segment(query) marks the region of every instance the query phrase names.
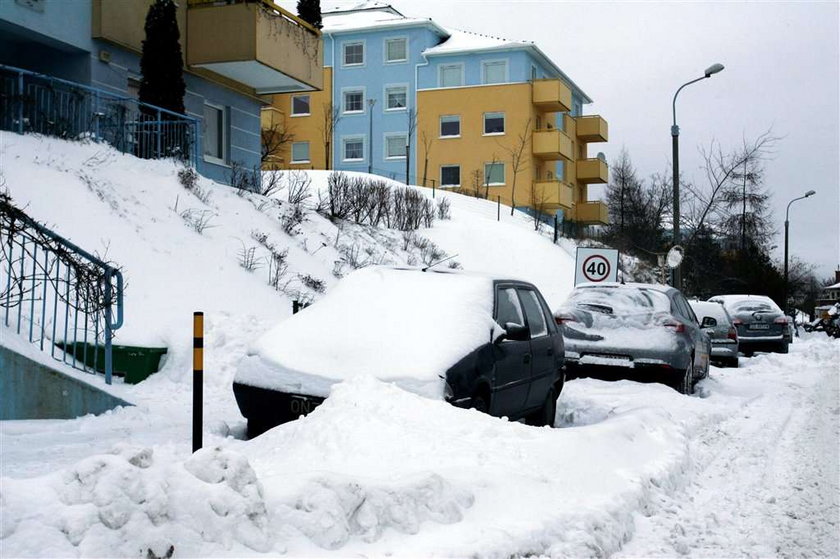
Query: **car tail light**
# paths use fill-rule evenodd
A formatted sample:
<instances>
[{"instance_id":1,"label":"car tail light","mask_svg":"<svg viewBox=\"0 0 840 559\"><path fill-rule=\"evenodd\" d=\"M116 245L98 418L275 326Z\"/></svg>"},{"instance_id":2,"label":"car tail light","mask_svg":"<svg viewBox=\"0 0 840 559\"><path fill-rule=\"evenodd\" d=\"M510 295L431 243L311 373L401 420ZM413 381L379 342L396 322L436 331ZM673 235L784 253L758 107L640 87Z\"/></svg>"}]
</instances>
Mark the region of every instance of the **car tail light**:
<instances>
[{"instance_id":1,"label":"car tail light","mask_svg":"<svg viewBox=\"0 0 840 559\"><path fill-rule=\"evenodd\" d=\"M685 325L677 320L671 319L667 319L661 324L666 328L670 329L676 333L681 333L685 332Z\"/></svg>"},{"instance_id":2,"label":"car tail light","mask_svg":"<svg viewBox=\"0 0 840 559\"><path fill-rule=\"evenodd\" d=\"M788 324L789 321L787 317L779 317L774 320L774 323L779 324Z\"/></svg>"},{"instance_id":3,"label":"car tail light","mask_svg":"<svg viewBox=\"0 0 840 559\"><path fill-rule=\"evenodd\" d=\"M731 327L728 332L727 337L729 339L736 341L738 340L737 332L735 328Z\"/></svg>"},{"instance_id":4,"label":"car tail light","mask_svg":"<svg viewBox=\"0 0 840 559\"><path fill-rule=\"evenodd\" d=\"M554 317L557 325L562 325L566 323L574 322L578 322L577 318L573 314L569 313L557 313Z\"/></svg>"}]
</instances>

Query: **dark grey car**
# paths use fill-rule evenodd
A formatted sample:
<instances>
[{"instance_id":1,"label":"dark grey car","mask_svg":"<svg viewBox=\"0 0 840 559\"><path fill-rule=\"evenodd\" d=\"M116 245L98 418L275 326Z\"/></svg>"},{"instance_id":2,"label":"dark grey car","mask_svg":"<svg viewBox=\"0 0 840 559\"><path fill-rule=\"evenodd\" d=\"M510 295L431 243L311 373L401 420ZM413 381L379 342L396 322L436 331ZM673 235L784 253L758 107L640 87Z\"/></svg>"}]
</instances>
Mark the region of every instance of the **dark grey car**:
<instances>
[{"instance_id":1,"label":"dark grey car","mask_svg":"<svg viewBox=\"0 0 840 559\"><path fill-rule=\"evenodd\" d=\"M711 346L709 338L703 331L686 299L679 290L666 286L650 284L635 284L604 283L578 285L562 307L555 311L555 319L561 326L565 342L567 372L568 378L589 374L626 377L642 381L664 382L682 393L691 393L696 382L708 375Z\"/></svg>"},{"instance_id":2,"label":"dark grey car","mask_svg":"<svg viewBox=\"0 0 840 559\"><path fill-rule=\"evenodd\" d=\"M772 351L780 353L788 353L788 347L792 340L791 330L789 324L789 319L776 304L773 300L768 297L759 295L723 295L710 298L709 301L722 304L733 319L733 323L737 329L740 351L748 357L756 351Z\"/></svg>"},{"instance_id":3,"label":"dark grey car","mask_svg":"<svg viewBox=\"0 0 840 559\"><path fill-rule=\"evenodd\" d=\"M727 367L739 367L739 344L737 332L732 320L725 308L719 303L696 301L688 301L700 321L702 327L711 340L711 360Z\"/></svg>"}]
</instances>

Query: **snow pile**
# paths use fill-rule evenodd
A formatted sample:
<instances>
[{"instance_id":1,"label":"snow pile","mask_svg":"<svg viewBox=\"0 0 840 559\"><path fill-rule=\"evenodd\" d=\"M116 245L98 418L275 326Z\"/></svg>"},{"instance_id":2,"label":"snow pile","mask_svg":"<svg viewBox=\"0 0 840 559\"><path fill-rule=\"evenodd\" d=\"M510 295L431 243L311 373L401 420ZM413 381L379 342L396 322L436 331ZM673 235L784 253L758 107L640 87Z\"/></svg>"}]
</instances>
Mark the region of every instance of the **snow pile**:
<instances>
[{"instance_id":1,"label":"snow pile","mask_svg":"<svg viewBox=\"0 0 840 559\"><path fill-rule=\"evenodd\" d=\"M398 381L408 389L432 397L442 397L442 377L448 368L480 346L490 341L495 324L493 320L493 285L490 277L453 273L423 272L417 269L368 268L354 273L343 280L322 300L272 329L255 344L255 353L243 359L236 377L237 382L253 386L326 397L332 384L359 375L372 375L380 379Z\"/></svg>"}]
</instances>

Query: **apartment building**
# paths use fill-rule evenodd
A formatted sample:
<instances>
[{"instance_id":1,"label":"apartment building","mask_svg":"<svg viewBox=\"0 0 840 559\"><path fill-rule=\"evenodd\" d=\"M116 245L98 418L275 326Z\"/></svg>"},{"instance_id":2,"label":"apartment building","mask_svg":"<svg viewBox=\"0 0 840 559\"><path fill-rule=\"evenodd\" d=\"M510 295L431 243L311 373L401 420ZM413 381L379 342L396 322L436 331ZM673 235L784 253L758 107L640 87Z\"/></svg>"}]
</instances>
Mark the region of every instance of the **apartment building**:
<instances>
[{"instance_id":1,"label":"apartment building","mask_svg":"<svg viewBox=\"0 0 840 559\"><path fill-rule=\"evenodd\" d=\"M592 101L536 44L445 28L430 19L405 16L387 4L371 3L356 9L323 13L324 61L324 91L275 95L272 107L264 111L264 124L282 128L290 137L270 162L277 168L326 168L369 172L430 187L477 191L496 201L585 225L607 223L607 208L601 201L588 201L588 185L608 182L607 162L589 155L589 144L608 141L608 123L598 115L583 115L583 107Z\"/></svg>"},{"instance_id":2,"label":"apartment building","mask_svg":"<svg viewBox=\"0 0 840 559\"><path fill-rule=\"evenodd\" d=\"M268 0L241 1L186 0L177 3L177 18L185 70L186 93L184 101L187 116L200 127L193 145L198 172L225 183L232 163L237 162L249 168L261 164L260 118L269 94L320 89L324 83L322 43L319 31ZM154 0L1 0L0 5L0 65L5 66L0 76L4 95L18 98L18 105L46 102L48 90L67 86L76 95L90 96L84 103L76 100L68 112L91 111L90 119L102 119L104 98L113 104L122 99L137 99L141 77L140 62L146 12ZM31 119L12 117L3 121L20 132L33 131ZM54 112L59 104L52 98L46 110ZM48 81L31 73L67 81ZM2 107L13 111L12 102ZM73 89L72 84L80 84L86 87Z\"/></svg>"}]
</instances>

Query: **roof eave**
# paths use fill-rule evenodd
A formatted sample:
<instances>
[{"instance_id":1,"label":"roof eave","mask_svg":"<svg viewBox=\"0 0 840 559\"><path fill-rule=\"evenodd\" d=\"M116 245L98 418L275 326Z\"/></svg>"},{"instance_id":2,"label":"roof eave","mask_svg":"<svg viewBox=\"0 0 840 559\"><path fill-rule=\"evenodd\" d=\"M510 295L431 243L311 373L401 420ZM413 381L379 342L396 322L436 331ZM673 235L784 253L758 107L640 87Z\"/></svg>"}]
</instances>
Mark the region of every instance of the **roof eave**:
<instances>
[{"instance_id":1,"label":"roof eave","mask_svg":"<svg viewBox=\"0 0 840 559\"><path fill-rule=\"evenodd\" d=\"M425 27L430 29L442 37L448 37L449 35L446 31L432 20L423 20L421 21L414 21L384 25L370 25L362 27L357 27L345 29L328 30L322 29L322 34L329 35L363 32L382 29L398 29L412 27Z\"/></svg>"}]
</instances>

